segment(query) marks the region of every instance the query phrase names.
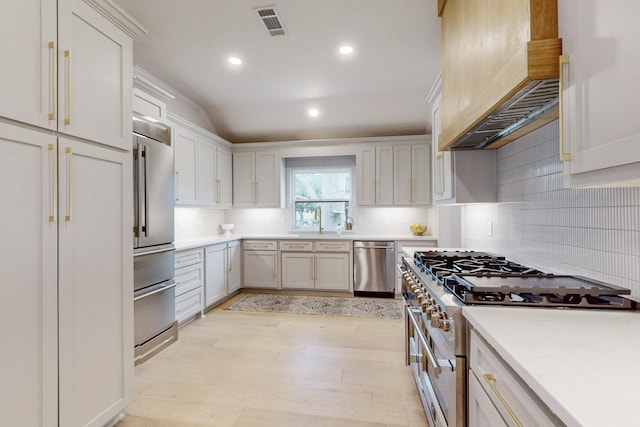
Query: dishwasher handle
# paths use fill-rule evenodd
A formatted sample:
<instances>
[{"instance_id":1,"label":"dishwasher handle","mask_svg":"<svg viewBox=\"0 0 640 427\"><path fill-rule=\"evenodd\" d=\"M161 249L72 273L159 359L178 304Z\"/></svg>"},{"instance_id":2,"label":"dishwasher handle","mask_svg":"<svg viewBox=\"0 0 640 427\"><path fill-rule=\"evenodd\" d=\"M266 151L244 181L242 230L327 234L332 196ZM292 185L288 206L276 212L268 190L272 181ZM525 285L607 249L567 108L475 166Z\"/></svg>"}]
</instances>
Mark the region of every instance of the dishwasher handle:
<instances>
[{"instance_id":1,"label":"dishwasher handle","mask_svg":"<svg viewBox=\"0 0 640 427\"><path fill-rule=\"evenodd\" d=\"M394 249L394 242L390 241L354 241L353 245L355 249Z\"/></svg>"}]
</instances>

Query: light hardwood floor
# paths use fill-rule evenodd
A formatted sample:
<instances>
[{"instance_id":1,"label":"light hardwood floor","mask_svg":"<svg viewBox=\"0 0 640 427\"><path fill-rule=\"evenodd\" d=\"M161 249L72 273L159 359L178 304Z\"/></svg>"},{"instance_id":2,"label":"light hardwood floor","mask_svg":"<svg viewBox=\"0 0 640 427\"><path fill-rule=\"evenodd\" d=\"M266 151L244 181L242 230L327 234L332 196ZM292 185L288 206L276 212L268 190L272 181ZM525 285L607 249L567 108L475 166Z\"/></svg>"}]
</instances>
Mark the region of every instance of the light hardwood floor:
<instances>
[{"instance_id":1,"label":"light hardwood floor","mask_svg":"<svg viewBox=\"0 0 640 427\"><path fill-rule=\"evenodd\" d=\"M117 426L200 427L205 426L228 427L317 427L338 427L427 426L425 418L410 370L404 363L403 339L404 327L402 320L304 315L237 312L223 310L224 305L208 312L204 318L197 320L179 330L179 341L135 369L135 400L126 410L127 417Z\"/></svg>"}]
</instances>

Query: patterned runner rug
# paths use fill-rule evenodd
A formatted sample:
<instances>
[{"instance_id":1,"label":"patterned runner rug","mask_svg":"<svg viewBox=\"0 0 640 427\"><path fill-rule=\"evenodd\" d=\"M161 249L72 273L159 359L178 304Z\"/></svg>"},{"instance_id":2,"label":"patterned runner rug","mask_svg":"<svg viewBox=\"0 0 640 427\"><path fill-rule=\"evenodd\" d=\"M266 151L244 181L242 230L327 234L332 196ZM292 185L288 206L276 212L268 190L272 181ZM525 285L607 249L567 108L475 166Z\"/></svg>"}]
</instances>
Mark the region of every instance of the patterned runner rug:
<instances>
[{"instance_id":1,"label":"patterned runner rug","mask_svg":"<svg viewBox=\"0 0 640 427\"><path fill-rule=\"evenodd\" d=\"M357 297L353 298L331 297L278 295L272 294L246 294L225 308L226 310L264 312L277 312L302 314L359 317L370 317L392 319L402 319L402 300L390 299Z\"/></svg>"}]
</instances>

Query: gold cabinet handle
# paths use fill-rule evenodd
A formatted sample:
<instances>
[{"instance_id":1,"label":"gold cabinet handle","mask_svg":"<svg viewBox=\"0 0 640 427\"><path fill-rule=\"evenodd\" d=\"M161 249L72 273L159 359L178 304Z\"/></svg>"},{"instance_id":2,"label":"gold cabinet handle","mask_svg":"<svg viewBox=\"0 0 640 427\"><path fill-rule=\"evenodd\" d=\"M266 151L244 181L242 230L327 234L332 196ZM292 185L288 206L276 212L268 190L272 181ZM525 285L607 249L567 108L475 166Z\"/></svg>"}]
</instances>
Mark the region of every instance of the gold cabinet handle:
<instances>
[{"instance_id":1,"label":"gold cabinet handle","mask_svg":"<svg viewBox=\"0 0 640 427\"><path fill-rule=\"evenodd\" d=\"M565 152L564 143L564 94L563 96L564 88L564 74L563 70L565 65L569 66L570 60L569 55L560 55L559 60L559 156L561 161L571 161L571 153Z\"/></svg>"},{"instance_id":2,"label":"gold cabinet handle","mask_svg":"<svg viewBox=\"0 0 640 427\"><path fill-rule=\"evenodd\" d=\"M218 179L215 180L216 184L216 204L220 204L220 180Z\"/></svg>"},{"instance_id":3,"label":"gold cabinet handle","mask_svg":"<svg viewBox=\"0 0 640 427\"><path fill-rule=\"evenodd\" d=\"M523 426L515 414L506 401L497 389L494 384L497 380L493 374L484 374L483 376L485 380L494 393L500 401L518 427L522 427Z\"/></svg>"},{"instance_id":4,"label":"gold cabinet handle","mask_svg":"<svg viewBox=\"0 0 640 427\"><path fill-rule=\"evenodd\" d=\"M274 278L277 277L276 270L276 263L277 259L276 258L277 256L275 252L273 255L273 276Z\"/></svg>"},{"instance_id":5,"label":"gold cabinet handle","mask_svg":"<svg viewBox=\"0 0 640 427\"><path fill-rule=\"evenodd\" d=\"M49 51L50 71L50 105L49 109L48 120L56 120L57 104L57 95L56 91L57 85L57 57L55 45L55 42L51 41L48 44Z\"/></svg>"},{"instance_id":6,"label":"gold cabinet handle","mask_svg":"<svg viewBox=\"0 0 640 427\"><path fill-rule=\"evenodd\" d=\"M57 162L56 149L55 144L48 144L48 148L50 156L51 176L51 211L49 217L49 222L56 222L58 190L57 189Z\"/></svg>"},{"instance_id":7,"label":"gold cabinet handle","mask_svg":"<svg viewBox=\"0 0 640 427\"><path fill-rule=\"evenodd\" d=\"M175 192L176 196L175 197L175 201L179 201L179 192L180 188L179 183L179 171L175 171L175 176L176 180L175 187Z\"/></svg>"},{"instance_id":8,"label":"gold cabinet handle","mask_svg":"<svg viewBox=\"0 0 640 427\"><path fill-rule=\"evenodd\" d=\"M64 51L66 74L66 113L64 121L65 126L71 124L71 57L69 49Z\"/></svg>"},{"instance_id":9,"label":"gold cabinet handle","mask_svg":"<svg viewBox=\"0 0 640 427\"><path fill-rule=\"evenodd\" d=\"M67 158L67 214L65 217L65 221L72 221L72 190L73 158L72 147L66 147L65 151Z\"/></svg>"},{"instance_id":10,"label":"gold cabinet handle","mask_svg":"<svg viewBox=\"0 0 640 427\"><path fill-rule=\"evenodd\" d=\"M231 254L230 249L231 249L227 244L227 252L228 272L231 272L232 270Z\"/></svg>"},{"instance_id":11,"label":"gold cabinet handle","mask_svg":"<svg viewBox=\"0 0 640 427\"><path fill-rule=\"evenodd\" d=\"M315 257L312 257L311 260L310 271L311 269L311 281L314 281L315 277L314 278L315 272L314 261Z\"/></svg>"},{"instance_id":12,"label":"gold cabinet handle","mask_svg":"<svg viewBox=\"0 0 640 427\"><path fill-rule=\"evenodd\" d=\"M435 175L436 177L436 194L440 196L444 194L444 157L442 153L439 153L436 157L436 163L435 161L436 171Z\"/></svg>"}]
</instances>

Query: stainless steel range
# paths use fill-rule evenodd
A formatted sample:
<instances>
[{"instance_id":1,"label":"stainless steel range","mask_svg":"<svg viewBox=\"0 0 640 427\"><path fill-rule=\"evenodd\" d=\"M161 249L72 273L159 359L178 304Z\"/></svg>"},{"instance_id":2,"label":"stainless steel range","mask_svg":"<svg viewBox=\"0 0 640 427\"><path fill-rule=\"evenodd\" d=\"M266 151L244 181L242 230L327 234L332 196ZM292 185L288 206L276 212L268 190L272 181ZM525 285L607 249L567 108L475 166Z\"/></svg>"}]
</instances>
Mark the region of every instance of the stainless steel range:
<instances>
[{"instance_id":1,"label":"stainless steel range","mask_svg":"<svg viewBox=\"0 0 640 427\"><path fill-rule=\"evenodd\" d=\"M399 266L403 279L403 292L406 314L406 362L412 369L428 421L433 426L467 426L467 326L462 314L462 307L469 304L500 305L531 307L638 310L638 303L624 296L630 294L630 290L578 276L555 275L513 262L495 254L472 251L433 251L415 252L414 258L406 257Z\"/></svg>"}]
</instances>

